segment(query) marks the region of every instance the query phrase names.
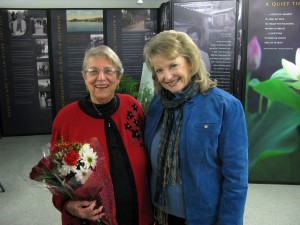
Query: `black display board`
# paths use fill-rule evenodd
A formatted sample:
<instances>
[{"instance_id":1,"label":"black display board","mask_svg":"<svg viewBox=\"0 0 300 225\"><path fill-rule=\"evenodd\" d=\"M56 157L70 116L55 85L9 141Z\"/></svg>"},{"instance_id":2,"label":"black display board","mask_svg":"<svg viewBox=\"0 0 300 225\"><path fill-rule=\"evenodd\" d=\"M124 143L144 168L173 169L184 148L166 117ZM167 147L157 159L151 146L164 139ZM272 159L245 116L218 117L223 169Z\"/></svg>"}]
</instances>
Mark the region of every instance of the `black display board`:
<instances>
[{"instance_id":1,"label":"black display board","mask_svg":"<svg viewBox=\"0 0 300 225\"><path fill-rule=\"evenodd\" d=\"M0 10L0 34L1 62L0 66L1 78L0 83L1 99L1 115L3 135L19 135L48 133L51 132L52 112L52 101L50 92L51 88L49 60L47 21L46 10L8 10Z\"/></svg>"},{"instance_id":2,"label":"black display board","mask_svg":"<svg viewBox=\"0 0 300 225\"><path fill-rule=\"evenodd\" d=\"M0 88L1 92L1 115L3 135L19 135L47 133L51 132L52 121L56 114L65 105L83 98L87 94L85 85L81 74L83 57L86 50L97 45L106 44L116 51L123 63L124 69L124 76L129 76L140 82L143 71L147 70L143 58L143 49L148 40L162 30L174 29L186 32L189 25L204 26L204 38L199 49L206 51L211 61L211 76L217 79L220 87L236 95L241 84L237 82L240 73L237 59L241 48L237 48L236 36L239 29L237 22L239 7L236 1L229 1L170 1L165 3L158 9L59 9L37 10L0 10L1 78ZM18 11L22 12L25 23L14 26L12 22Z\"/></svg>"},{"instance_id":3,"label":"black display board","mask_svg":"<svg viewBox=\"0 0 300 225\"><path fill-rule=\"evenodd\" d=\"M157 9L123 9L113 10L91 9L71 9L23 10L0 10L0 25L1 63L0 67L1 77L0 89L1 93L1 117L3 136L50 133L53 119L59 110L65 105L83 98L87 93L85 85L81 74L83 57L86 50L97 45L106 44L116 51L122 61L125 70L124 75L132 77L136 82L140 82L143 65L143 48L146 42L157 33ZM13 22L18 15L22 20L18 25Z\"/></svg>"},{"instance_id":4,"label":"black display board","mask_svg":"<svg viewBox=\"0 0 300 225\"><path fill-rule=\"evenodd\" d=\"M300 183L300 85L299 81L300 67L299 62L296 61L296 57L300 58L300 3L293 1L271 1L249 0L248 41L248 55L247 78L245 100L245 107L247 119L249 142L249 178L251 182L288 183Z\"/></svg>"},{"instance_id":5,"label":"black display board","mask_svg":"<svg viewBox=\"0 0 300 225\"><path fill-rule=\"evenodd\" d=\"M122 61L124 69L124 76L128 76L132 77L138 81L140 81L143 67L143 49L146 42L152 37L157 34L157 9L129 9L125 10L117 9L115 10L107 10L106 14L107 26L107 39L106 41L107 45L117 52Z\"/></svg>"},{"instance_id":6,"label":"black display board","mask_svg":"<svg viewBox=\"0 0 300 225\"><path fill-rule=\"evenodd\" d=\"M237 44L236 40L237 32L237 20L239 11L238 8L239 6L237 0L230 0L226 1L174 1L173 6L173 11L172 15L173 19L173 25L174 29L189 34L193 39L200 49L202 58L206 65L207 69L210 73L212 78L217 80L219 87L235 95L236 95L237 86L242 85L235 83L235 77L241 75L236 72L237 56L235 51L240 50L236 48Z\"/></svg>"},{"instance_id":7,"label":"black display board","mask_svg":"<svg viewBox=\"0 0 300 225\"><path fill-rule=\"evenodd\" d=\"M51 24L51 28L53 63L53 76L55 95L55 107L56 113L64 106L67 104L80 99L87 95L84 81L81 72L83 58L86 50L94 46L100 45L104 43L103 25L104 27L103 18L103 10L97 9L93 10L50 10Z\"/></svg>"}]
</instances>

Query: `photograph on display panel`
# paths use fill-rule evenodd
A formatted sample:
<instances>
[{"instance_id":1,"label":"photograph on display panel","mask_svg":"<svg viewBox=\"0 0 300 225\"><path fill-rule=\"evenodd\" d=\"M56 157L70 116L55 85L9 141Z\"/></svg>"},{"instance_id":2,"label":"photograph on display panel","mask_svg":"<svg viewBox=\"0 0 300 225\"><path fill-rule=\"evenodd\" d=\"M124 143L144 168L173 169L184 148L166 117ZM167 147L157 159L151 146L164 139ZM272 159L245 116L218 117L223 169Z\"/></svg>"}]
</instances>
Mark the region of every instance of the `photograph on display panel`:
<instances>
[{"instance_id":1,"label":"photograph on display panel","mask_svg":"<svg viewBox=\"0 0 300 225\"><path fill-rule=\"evenodd\" d=\"M172 26L171 13L171 2L165 2L167 3L163 3L159 9L159 13L158 17L159 21L159 28L158 26L159 31L170 30Z\"/></svg>"},{"instance_id":2,"label":"photograph on display panel","mask_svg":"<svg viewBox=\"0 0 300 225\"><path fill-rule=\"evenodd\" d=\"M67 30L67 32L99 32L99 33L103 32L103 10L66 10Z\"/></svg>"},{"instance_id":3,"label":"photograph on display panel","mask_svg":"<svg viewBox=\"0 0 300 225\"><path fill-rule=\"evenodd\" d=\"M28 10L8 10L8 21L9 25L10 33L12 36L20 36L24 35L27 31L28 23Z\"/></svg>"},{"instance_id":4,"label":"photograph on display panel","mask_svg":"<svg viewBox=\"0 0 300 225\"><path fill-rule=\"evenodd\" d=\"M35 36L46 36L47 34L47 18L45 17L31 17L30 20L30 24L32 27L32 35Z\"/></svg>"}]
</instances>

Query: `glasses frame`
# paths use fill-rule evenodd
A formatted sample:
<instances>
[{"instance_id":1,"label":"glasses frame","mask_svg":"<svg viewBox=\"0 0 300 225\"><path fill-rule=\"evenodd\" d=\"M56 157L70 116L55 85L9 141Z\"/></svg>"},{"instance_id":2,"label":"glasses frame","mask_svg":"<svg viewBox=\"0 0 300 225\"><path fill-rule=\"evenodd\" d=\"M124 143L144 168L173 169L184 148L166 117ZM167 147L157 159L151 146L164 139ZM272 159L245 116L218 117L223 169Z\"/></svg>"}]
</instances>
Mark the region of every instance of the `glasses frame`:
<instances>
[{"instance_id":1,"label":"glasses frame","mask_svg":"<svg viewBox=\"0 0 300 225\"><path fill-rule=\"evenodd\" d=\"M108 67L106 68L101 69L97 68L89 68L84 71L84 73L88 75L90 77L98 77L101 71L103 74L103 75L107 76L111 76L119 72L120 71L114 68L110 68ZM96 74L91 74L94 73Z\"/></svg>"}]
</instances>

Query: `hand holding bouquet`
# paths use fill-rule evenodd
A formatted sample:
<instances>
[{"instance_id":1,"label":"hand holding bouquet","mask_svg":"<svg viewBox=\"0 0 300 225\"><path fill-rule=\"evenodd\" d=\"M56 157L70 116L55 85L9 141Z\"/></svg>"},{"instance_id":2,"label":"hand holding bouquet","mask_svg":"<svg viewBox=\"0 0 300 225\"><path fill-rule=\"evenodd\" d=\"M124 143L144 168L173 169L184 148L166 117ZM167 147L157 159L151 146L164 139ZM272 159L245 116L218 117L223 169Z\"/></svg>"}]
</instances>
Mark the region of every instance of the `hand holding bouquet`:
<instances>
[{"instance_id":1,"label":"hand holding bouquet","mask_svg":"<svg viewBox=\"0 0 300 225\"><path fill-rule=\"evenodd\" d=\"M70 200L81 200L96 201L96 207L104 206L105 218L96 221L97 224L104 224L113 225L117 224L116 219L114 193L108 166L104 153L101 148L97 138L92 138L89 143L85 143L75 142L71 143L62 141L56 144L51 150L49 155L43 157L36 166L31 169L30 178L39 182L43 182L51 193L57 195L61 195Z\"/></svg>"}]
</instances>

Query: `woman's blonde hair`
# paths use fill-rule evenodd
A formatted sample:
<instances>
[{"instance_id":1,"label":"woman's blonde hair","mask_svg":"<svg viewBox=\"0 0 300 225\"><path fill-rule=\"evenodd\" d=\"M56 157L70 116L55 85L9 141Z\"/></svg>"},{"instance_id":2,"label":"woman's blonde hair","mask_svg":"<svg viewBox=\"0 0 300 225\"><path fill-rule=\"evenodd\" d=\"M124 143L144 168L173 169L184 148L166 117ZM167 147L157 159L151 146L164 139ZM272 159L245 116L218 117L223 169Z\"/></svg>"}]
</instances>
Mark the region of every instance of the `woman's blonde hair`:
<instances>
[{"instance_id":1,"label":"woman's blonde hair","mask_svg":"<svg viewBox=\"0 0 300 225\"><path fill-rule=\"evenodd\" d=\"M155 36L145 45L143 54L146 63L148 67L152 72L152 77L156 91L158 92L162 89L162 85L158 81L153 65L152 59L156 56L160 56L165 58L169 60L173 60L180 56L184 57L186 61L191 67L191 78L194 82L199 83L200 91L201 93L217 85L217 82L210 79L210 75L206 68L201 56L200 50L195 44L191 38L185 33L177 31L172 30L168 30L160 33Z\"/></svg>"}]
</instances>

